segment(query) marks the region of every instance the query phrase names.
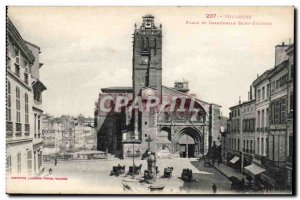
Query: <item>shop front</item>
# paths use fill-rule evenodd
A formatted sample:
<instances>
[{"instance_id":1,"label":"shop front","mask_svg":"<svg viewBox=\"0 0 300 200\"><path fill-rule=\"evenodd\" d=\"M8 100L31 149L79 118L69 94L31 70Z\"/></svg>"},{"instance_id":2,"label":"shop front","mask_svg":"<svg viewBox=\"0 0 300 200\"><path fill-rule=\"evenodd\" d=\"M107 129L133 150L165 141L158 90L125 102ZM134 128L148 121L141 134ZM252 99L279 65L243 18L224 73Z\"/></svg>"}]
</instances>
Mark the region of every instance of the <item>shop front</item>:
<instances>
[{"instance_id":1,"label":"shop front","mask_svg":"<svg viewBox=\"0 0 300 200\"><path fill-rule=\"evenodd\" d=\"M248 179L249 179L253 188L254 189L261 190L259 189L264 189L264 185L261 180L261 174L266 171L265 169L253 163L254 164L249 165L245 167L244 168L244 173L248 175Z\"/></svg>"}]
</instances>

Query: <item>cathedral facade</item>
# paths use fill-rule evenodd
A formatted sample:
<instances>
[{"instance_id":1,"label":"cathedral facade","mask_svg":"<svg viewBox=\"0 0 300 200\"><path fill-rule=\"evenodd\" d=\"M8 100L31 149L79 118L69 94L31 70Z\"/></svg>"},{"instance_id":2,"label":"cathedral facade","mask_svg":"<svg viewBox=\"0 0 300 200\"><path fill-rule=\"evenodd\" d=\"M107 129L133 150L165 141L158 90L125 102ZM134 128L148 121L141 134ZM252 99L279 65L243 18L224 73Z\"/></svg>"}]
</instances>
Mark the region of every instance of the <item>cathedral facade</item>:
<instances>
[{"instance_id":1,"label":"cathedral facade","mask_svg":"<svg viewBox=\"0 0 300 200\"><path fill-rule=\"evenodd\" d=\"M220 113L221 106L198 99L195 95L189 94L188 81L184 80L175 82L173 87L167 87L162 85L162 26L155 26L153 15L147 15L143 17L143 22L139 28L135 25L133 44L132 83L132 87L114 87L102 88L98 99L95 104L95 126L97 133L97 149L123 158L130 157L140 157L148 150L156 152L158 157L199 157L208 153L213 145L220 143L220 131L225 123Z\"/></svg>"}]
</instances>

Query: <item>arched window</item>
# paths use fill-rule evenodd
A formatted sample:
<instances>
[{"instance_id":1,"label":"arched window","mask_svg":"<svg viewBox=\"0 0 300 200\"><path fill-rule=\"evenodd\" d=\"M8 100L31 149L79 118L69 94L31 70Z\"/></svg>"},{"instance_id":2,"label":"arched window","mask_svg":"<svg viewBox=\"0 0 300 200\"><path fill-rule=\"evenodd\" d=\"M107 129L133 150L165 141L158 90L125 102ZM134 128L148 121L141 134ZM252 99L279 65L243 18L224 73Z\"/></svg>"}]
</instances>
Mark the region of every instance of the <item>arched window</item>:
<instances>
[{"instance_id":1,"label":"arched window","mask_svg":"<svg viewBox=\"0 0 300 200\"><path fill-rule=\"evenodd\" d=\"M29 124L29 113L28 115L29 112L28 99L28 95L29 94L25 93L25 124Z\"/></svg>"},{"instance_id":2,"label":"arched window","mask_svg":"<svg viewBox=\"0 0 300 200\"><path fill-rule=\"evenodd\" d=\"M21 122L20 111L20 91L18 87L16 87L16 122L19 123Z\"/></svg>"},{"instance_id":3,"label":"arched window","mask_svg":"<svg viewBox=\"0 0 300 200\"><path fill-rule=\"evenodd\" d=\"M10 121L11 121L11 85L9 81L7 81L7 97L6 101L7 100L6 104L6 108L7 116L6 114L7 119L5 120Z\"/></svg>"}]
</instances>

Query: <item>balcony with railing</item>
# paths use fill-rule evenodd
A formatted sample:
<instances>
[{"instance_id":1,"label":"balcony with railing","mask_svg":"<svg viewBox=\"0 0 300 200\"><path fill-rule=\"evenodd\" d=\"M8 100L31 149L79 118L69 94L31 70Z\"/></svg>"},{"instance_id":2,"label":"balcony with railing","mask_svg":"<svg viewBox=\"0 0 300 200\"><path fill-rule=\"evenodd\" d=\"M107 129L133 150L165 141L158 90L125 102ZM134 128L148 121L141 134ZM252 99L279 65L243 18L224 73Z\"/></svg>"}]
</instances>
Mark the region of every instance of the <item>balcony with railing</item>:
<instances>
[{"instance_id":1,"label":"balcony with railing","mask_svg":"<svg viewBox=\"0 0 300 200\"><path fill-rule=\"evenodd\" d=\"M6 122L6 137L9 138L13 137L13 122Z\"/></svg>"},{"instance_id":2,"label":"balcony with railing","mask_svg":"<svg viewBox=\"0 0 300 200\"><path fill-rule=\"evenodd\" d=\"M255 153L255 151L251 149L243 148L242 150L244 153L253 154Z\"/></svg>"},{"instance_id":3,"label":"balcony with railing","mask_svg":"<svg viewBox=\"0 0 300 200\"><path fill-rule=\"evenodd\" d=\"M18 131L22 131L22 124L20 123L16 123L16 129L17 133Z\"/></svg>"},{"instance_id":4,"label":"balcony with railing","mask_svg":"<svg viewBox=\"0 0 300 200\"><path fill-rule=\"evenodd\" d=\"M16 123L16 134L15 135L19 137L20 136L22 135L22 124L20 123Z\"/></svg>"},{"instance_id":5,"label":"balcony with railing","mask_svg":"<svg viewBox=\"0 0 300 200\"><path fill-rule=\"evenodd\" d=\"M25 132L24 134L25 136L29 136L30 134L30 124L24 124L24 128Z\"/></svg>"},{"instance_id":6,"label":"balcony with railing","mask_svg":"<svg viewBox=\"0 0 300 200\"><path fill-rule=\"evenodd\" d=\"M269 132L269 127L257 127L256 130L258 132Z\"/></svg>"},{"instance_id":7,"label":"balcony with railing","mask_svg":"<svg viewBox=\"0 0 300 200\"><path fill-rule=\"evenodd\" d=\"M270 127L270 131L278 131L282 130L282 131L286 130L287 126L286 123L280 123L276 124L271 124Z\"/></svg>"},{"instance_id":8,"label":"balcony with railing","mask_svg":"<svg viewBox=\"0 0 300 200\"><path fill-rule=\"evenodd\" d=\"M281 168L285 168L286 166L286 161L275 161L268 158L264 156L261 156L261 162L262 166L266 168L267 169L273 170L272 169L276 170Z\"/></svg>"},{"instance_id":9,"label":"balcony with railing","mask_svg":"<svg viewBox=\"0 0 300 200\"><path fill-rule=\"evenodd\" d=\"M255 158L259 160L261 160L262 156L257 154L255 154L254 157Z\"/></svg>"},{"instance_id":10,"label":"balcony with railing","mask_svg":"<svg viewBox=\"0 0 300 200\"><path fill-rule=\"evenodd\" d=\"M286 162L292 164L293 162L293 156L288 156L286 160Z\"/></svg>"},{"instance_id":11,"label":"balcony with railing","mask_svg":"<svg viewBox=\"0 0 300 200\"><path fill-rule=\"evenodd\" d=\"M293 120L294 116L293 114L293 110L293 109L289 111L291 112L288 112L287 116L287 120Z\"/></svg>"}]
</instances>

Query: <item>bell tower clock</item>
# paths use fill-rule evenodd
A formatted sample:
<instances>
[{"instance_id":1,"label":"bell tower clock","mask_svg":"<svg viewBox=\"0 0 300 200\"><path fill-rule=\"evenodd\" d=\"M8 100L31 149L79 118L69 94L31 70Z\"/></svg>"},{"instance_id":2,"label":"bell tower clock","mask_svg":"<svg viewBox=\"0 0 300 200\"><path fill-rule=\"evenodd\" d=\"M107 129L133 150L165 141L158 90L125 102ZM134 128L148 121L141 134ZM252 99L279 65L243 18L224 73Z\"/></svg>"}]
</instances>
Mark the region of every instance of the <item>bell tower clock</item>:
<instances>
[{"instance_id":1,"label":"bell tower clock","mask_svg":"<svg viewBox=\"0 0 300 200\"><path fill-rule=\"evenodd\" d=\"M135 24L133 47L133 82L134 96L137 96L142 88L146 87L150 87L157 90L159 96L161 95L162 73L162 31L161 27L156 27L154 23L154 16L150 15L145 15L143 19L142 25L138 29Z\"/></svg>"}]
</instances>

